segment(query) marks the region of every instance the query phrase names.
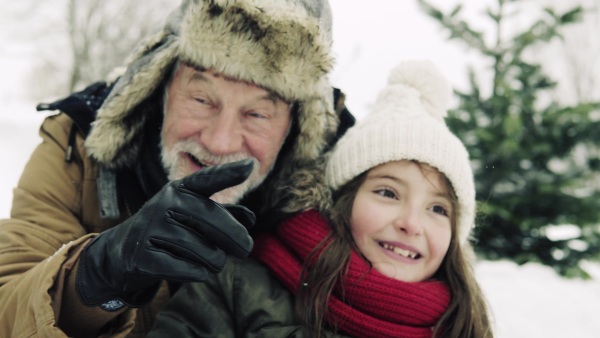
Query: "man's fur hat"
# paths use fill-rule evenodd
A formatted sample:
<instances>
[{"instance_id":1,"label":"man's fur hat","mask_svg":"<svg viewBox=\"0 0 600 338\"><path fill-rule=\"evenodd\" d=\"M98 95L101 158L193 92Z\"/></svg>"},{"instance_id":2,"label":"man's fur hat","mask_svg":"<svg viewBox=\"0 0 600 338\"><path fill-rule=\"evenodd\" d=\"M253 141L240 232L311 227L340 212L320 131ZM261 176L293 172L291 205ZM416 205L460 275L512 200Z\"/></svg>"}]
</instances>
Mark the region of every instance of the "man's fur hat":
<instances>
[{"instance_id":1,"label":"man's fur hat","mask_svg":"<svg viewBox=\"0 0 600 338\"><path fill-rule=\"evenodd\" d=\"M290 151L279 156L286 156L286 165L274 176L290 175L294 166L317 158L337 128L338 120L333 103L333 90L327 79L334 63L331 53L331 14L327 0L183 0L182 4L170 15L165 26L158 32L144 40L133 53L124 72L120 76L106 100L98 111L98 115L85 144L89 155L103 166L114 169L130 166L137 160L141 144L141 135L148 117L147 110L138 107L152 96L163 95L161 87L170 74L176 61L181 61L218 72L229 78L253 83L275 93L287 101L297 104L297 115L295 119L297 134Z\"/></svg>"}]
</instances>

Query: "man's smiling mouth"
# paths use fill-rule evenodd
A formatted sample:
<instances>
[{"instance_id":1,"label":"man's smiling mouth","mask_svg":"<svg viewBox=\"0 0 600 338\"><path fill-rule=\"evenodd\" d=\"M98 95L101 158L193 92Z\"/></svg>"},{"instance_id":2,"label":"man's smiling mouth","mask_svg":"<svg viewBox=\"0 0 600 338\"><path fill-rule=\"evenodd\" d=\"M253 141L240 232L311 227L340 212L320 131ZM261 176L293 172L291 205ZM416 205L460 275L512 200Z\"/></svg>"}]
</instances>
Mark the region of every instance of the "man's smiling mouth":
<instances>
[{"instance_id":1,"label":"man's smiling mouth","mask_svg":"<svg viewBox=\"0 0 600 338\"><path fill-rule=\"evenodd\" d=\"M204 163L203 163L197 158L193 155L189 153L186 153L187 157L196 165L202 168L208 167L208 165Z\"/></svg>"}]
</instances>

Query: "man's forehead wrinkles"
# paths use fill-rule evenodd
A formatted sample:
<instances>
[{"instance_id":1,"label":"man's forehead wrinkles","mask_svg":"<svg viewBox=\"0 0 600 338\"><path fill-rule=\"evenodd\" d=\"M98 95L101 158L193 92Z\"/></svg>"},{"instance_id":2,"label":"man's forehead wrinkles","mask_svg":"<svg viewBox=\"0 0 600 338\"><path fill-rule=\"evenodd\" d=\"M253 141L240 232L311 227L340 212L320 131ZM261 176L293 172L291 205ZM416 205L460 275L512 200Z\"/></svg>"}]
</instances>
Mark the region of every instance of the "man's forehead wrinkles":
<instances>
[{"instance_id":1,"label":"man's forehead wrinkles","mask_svg":"<svg viewBox=\"0 0 600 338\"><path fill-rule=\"evenodd\" d=\"M212 76L207 76L206 70L199 70L194 68L187 82L188 84L197 81L209 84L213 82L211 77L222 78L229 82L245 84L265 91L265 93L257 97L257 101L265 100L269 101L274 104L281 102L288 104L290 104L280 96L274 92L262 87L255 84L249 82L226 78L221 76L217 73L211 72L210 75Z\"/></svg>"}]
</instances>

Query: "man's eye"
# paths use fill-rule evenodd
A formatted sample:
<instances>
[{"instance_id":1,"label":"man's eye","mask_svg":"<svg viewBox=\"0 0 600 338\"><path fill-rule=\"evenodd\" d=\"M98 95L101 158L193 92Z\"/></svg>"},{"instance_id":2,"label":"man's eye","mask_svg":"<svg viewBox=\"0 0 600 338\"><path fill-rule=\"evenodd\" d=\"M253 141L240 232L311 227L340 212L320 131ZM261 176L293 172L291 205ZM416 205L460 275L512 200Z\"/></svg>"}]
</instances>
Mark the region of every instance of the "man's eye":
<instances>
[{"instance_id":1,"label":"man's eye","mask_svg":"<svg viewBox=\"0 0 600 338\"><path fill-rule=\"evenodd\" d=\"M448 216L448 211L443 206L439 205L435 205L434 207L433 205L432 211L441 215Z\"/></svg>"},{"instance_id":2,"label":"man's eye","mask_svg":"<svg viewBox=\"0 0 600 338\"><path fill-rule=\"evenodd\" d=\"M205 105L206 105L210 104L209 100L205 98L201 97L197 97L193 99L200 104Z\"/></svg>"},{"instance_id":3,"label":"man's eye","mask_svg":"<svg viewBox=\"0 0 600 338\"><path fill-rule=\"evenodd\" d=\"M388 189L380 189L375 191L375 193L384 197L389 198L396 199L397 197L395 193L392 190Z\"/></svg>"},{"instance_id":4,"label":"man's eye","mask_svg":"<svg viewBox=\"0 0 600 338\"><path fill-rule=\"evenodd\" d=\"M247 113L247 116L254 118L265 119L267 118L267 116L259 112L255 111L252 111Z\"/></svg>"}]
</instances>

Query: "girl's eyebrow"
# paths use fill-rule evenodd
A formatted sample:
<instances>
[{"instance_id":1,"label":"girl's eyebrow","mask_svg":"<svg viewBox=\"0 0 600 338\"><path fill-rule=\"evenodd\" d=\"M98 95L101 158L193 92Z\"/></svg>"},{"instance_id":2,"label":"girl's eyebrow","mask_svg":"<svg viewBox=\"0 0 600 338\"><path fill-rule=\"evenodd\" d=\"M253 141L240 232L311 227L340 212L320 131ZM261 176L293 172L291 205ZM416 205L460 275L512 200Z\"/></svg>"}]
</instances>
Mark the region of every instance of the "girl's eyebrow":
<instances>
[{"instance_id":1,"label":"girl's eyebrow","mask_svg":"<svg viewBox=\"0 0 600 338\"><path fill-rule=\"evenodd\" d=\"M400 184L406 184L406 181L398 177L389 175L387 174L378 174L370 176L369 176L366 178L375 179L387 179L392 180Z\"/></svg>"},{"instance_id":2,"label":"girl's eyebrow","mask_svg":"<svg viewBox=\"0 0 600 338\"><path fill-rule=\"evenodd\" d=\"M439 192L435 194L435 196L440 198L444 199L446 203L450 206L452 206L452 203L449 195L445 193L444 193Z\"/></svg>"},{"instance_id":3,"label":"girl's eyebrow","mask_svg":"<svg viewBox=\"0 0 600 338\"><path fill-rule=\"evenodd\" d=\"M377 175L368 176L367 179L388 179L398 183L398 184L405 185L407 184L405 180L398 177L387 174L375 174ZM450 195L446 192L444 192L439 189L435 189L434 197L438 197L443 199L450 205L452 204L451 201Z\"/></svg>"},{"instance_id":4,"label":"girl's eyebrow","mask_svg":"<svg viewBox=\"0 0 600 338\"><path fill-rule=\"evenodd\" d=\"M371 180L389 180L393 181L394 184L397 184L403 187L405 187L409 184L403 179L389 174L383 173L379 174L371 175L367 176L366 181Z\"/></svg>"},{"instance_id":5,"label":"girl's eyebrow","mask_svg":"<svg viewBox=\"0 0 600 338\"><path fill-rule=\"evenodd\" d=\"M444 192L438 189L436 189L436 191L434 194L435 197L443 199L448 208L452 209L453 203L452 204L452 199L449 193L448 192Z\"/></svg>"}]
</instances>

